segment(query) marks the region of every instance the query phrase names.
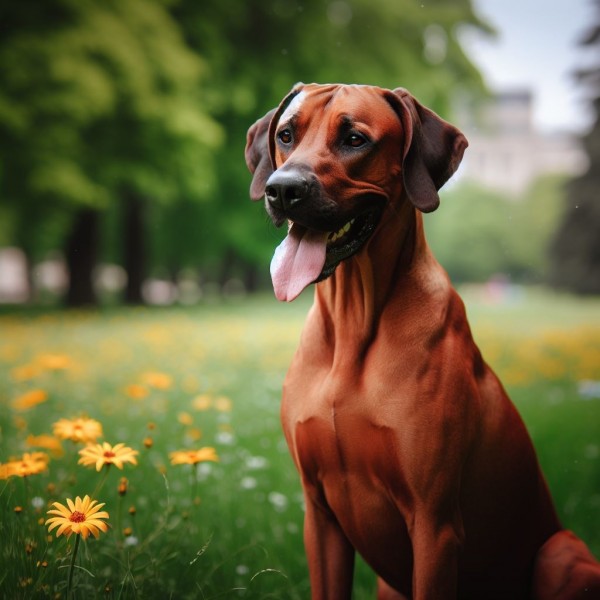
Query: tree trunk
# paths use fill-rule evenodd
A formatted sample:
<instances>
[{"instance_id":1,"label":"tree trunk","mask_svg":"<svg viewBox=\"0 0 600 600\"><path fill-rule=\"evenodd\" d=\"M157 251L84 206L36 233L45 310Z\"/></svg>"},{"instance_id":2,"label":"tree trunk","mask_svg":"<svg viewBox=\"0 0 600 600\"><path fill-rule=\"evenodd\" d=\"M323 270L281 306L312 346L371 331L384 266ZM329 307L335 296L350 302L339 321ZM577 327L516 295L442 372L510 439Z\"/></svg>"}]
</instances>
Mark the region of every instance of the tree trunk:
<instances>
[{"instance_id":1,"label":"tree trunk","mask_svg":"<svg viewBox=\"0 0 600 600\"><path fill-rule=\"evenodd\" d=\"M69 277L69 283L66 298L67 306L74 307L98 304L93 282L93 271L96 264L98 247L99 217L98 212L92 209L84 209L77 213L73 222L71 233L67 240L65 250L65 256Z\"/></svg>"},{"instance_id":2,"label":"tree trunk","mask_svg":"<svg viewBox=\"0 0 600 600\"><path fill-rule=\"evenodd\" d=\"M234 251L231 247L228 247L226 251L222 255L218 279L219 289L221 293L225 285L229 280L232 276L233 270L235 263L236 259L236 255Z\"/></svg>"},{"instance_id":3,"label":"tree trunk","mask_svg":"<svg viewBox=\"0 0 600 600\"><path fill-rule=\"evenodd\" d=\"M257 266L253 264L246 264L244 271L244 283L247 293L255 293L258 289L259 281L259 275Z\"/></svg>"},{"instance_id":4,"label":"tree trunk","mask_svg":"<svg viewBox=\"0 0 600 600\"><path fill-rule=\"evenodd\" d=\"M124 206L124 267L127 274L127 282L124 299L127 304L134 305L143 303L142 288L146 274L145 224L144 219L144 201L136 192L128 191L123 194Z\"/></svg>"}]
</instances>

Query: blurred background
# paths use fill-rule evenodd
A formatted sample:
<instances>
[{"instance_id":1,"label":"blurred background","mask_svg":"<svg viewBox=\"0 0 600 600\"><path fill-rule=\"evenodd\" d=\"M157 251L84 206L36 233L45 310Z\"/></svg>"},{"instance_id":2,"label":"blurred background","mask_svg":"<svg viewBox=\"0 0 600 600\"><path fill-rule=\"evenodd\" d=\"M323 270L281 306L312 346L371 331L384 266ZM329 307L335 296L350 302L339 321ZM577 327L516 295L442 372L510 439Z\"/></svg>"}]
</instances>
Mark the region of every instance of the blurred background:
<instances>
[{"instance_id":1,"label":"blurred background","mask_svg":"<svg viewBox=\"0 0 600 600\"><path fill-rule=\"evenodd\" d=\"M425 220L431 246L456 283L542 284L586 295L600 293L600 203L596 202L600 171L599 84L600 2L588 0L523 1L467 0L259 0L199 2L190 0L29 0L3 3L0 9L0 302L78 306L121 303L196 304L207 298L246 294L269 288L268 264L280 234L269 224L260 205L248 200L249 175L242 156L248 127L281 99L295 82L352 82L407 88L422 102L462 128L471 142L462 168L444 192L442 208Z\"/></svg>"}]
</instances>

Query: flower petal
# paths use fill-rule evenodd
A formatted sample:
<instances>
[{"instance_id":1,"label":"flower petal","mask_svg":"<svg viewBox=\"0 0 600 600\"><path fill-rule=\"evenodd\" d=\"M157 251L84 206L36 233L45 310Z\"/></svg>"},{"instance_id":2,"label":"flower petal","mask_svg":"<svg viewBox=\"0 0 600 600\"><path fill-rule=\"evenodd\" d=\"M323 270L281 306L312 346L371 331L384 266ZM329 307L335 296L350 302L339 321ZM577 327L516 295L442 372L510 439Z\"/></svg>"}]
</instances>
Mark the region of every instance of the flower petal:
<instances>
[{"instance_id":1,"label":"flower petal","mask_svg":"<svg viewBox=\"0 0 600 600\"><path fill-rule=\"evenodd\" d=\"M101 520L97 519L93 519L86 521L86 525L90 525L97 528L102 530L102 531L106 532L108 528L108 524Z\"/></svg>"},{"instance_id":2,"label":"flower petal","mask_svg":"<svg viewBox=\"0 0 600 600\"><path fill-rule=\"evenodd\" d=\"M59 527L56 533L56 537L58 537L63 534L66 530L68 530L72 532L71 524L72 523L66 522Z\"/></svg>"}]
</instances>

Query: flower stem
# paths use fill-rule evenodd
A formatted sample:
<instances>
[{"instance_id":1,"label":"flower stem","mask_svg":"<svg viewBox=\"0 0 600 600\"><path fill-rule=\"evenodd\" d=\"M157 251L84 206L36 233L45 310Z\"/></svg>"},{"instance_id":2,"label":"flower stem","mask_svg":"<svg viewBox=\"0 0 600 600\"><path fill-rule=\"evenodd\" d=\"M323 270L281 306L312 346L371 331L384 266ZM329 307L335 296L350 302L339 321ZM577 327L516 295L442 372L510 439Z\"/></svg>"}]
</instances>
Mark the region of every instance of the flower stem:
<instances>
[{"instance_id":1,"label":"flower stem","mask_svg":"<svg viewBox=\"0 0 600 600\"><path fill-rule=\"evenodd\" d=\"M107 478L110 466L110 464L107 464L101 477L92 495L91 494L91 499L97 499L97 496L102 488Z\"/></svg>"},{"instance_id":2,"label":"flower stem","mask_svg":"<svg viewBox=\"0 0 600 600\"><path fill-rule=\"evenodd\" d=\"M122 525L121 527L122 519L121 521L122 510L123 496L119 496L118 500L117 509L117 515L116 524L117 530L122 537L123 534Z\"/></svg>"},{"instance_id":3,"label":"flower stem","mask_svg":"<svg viewBox=\"0 0 600 600\"><path fill-rule=\"evenodd\" d=\"M80 540L80 535L76 534L75 544L72 556L70 565L68 581L66 597L68 600L70 597L74 572L75 562Z\"/></svg>"}]
</instances>

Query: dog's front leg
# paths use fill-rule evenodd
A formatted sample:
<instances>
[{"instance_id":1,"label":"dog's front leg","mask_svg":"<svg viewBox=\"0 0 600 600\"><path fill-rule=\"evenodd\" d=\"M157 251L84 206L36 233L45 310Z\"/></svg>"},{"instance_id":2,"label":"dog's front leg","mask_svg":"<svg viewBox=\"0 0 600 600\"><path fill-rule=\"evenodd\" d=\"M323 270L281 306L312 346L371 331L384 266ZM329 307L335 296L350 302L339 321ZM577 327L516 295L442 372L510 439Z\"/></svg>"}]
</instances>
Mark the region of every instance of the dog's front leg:
<instances>
[{"instance_id":1,"label":"dog's front leg","mask_svg":"<svg viewBox=\"0 0 600 600\"><path fill-rule=\"evenodd\" d=\"M457 597L457 587L458 555L461 542L461 527L454 524L450 521L439 521L439 515L425 513L415 516L414 528L411 535L412 540L414 560L413 575L413 600L449 600Z\"/></svg>"},{"instance_id":2,"label":"dog's front leg","mask_svg":"<svg viewBox=\"0 0 600 600\"><path fill-rule=\"evenodd\" d=\"M312 596L312 600L347 600L351 598L354 564L354 550L334 516L325 509L315 503L307 496L304 526L304 539L310 577Z\"/></svg>"}]
</instances>

